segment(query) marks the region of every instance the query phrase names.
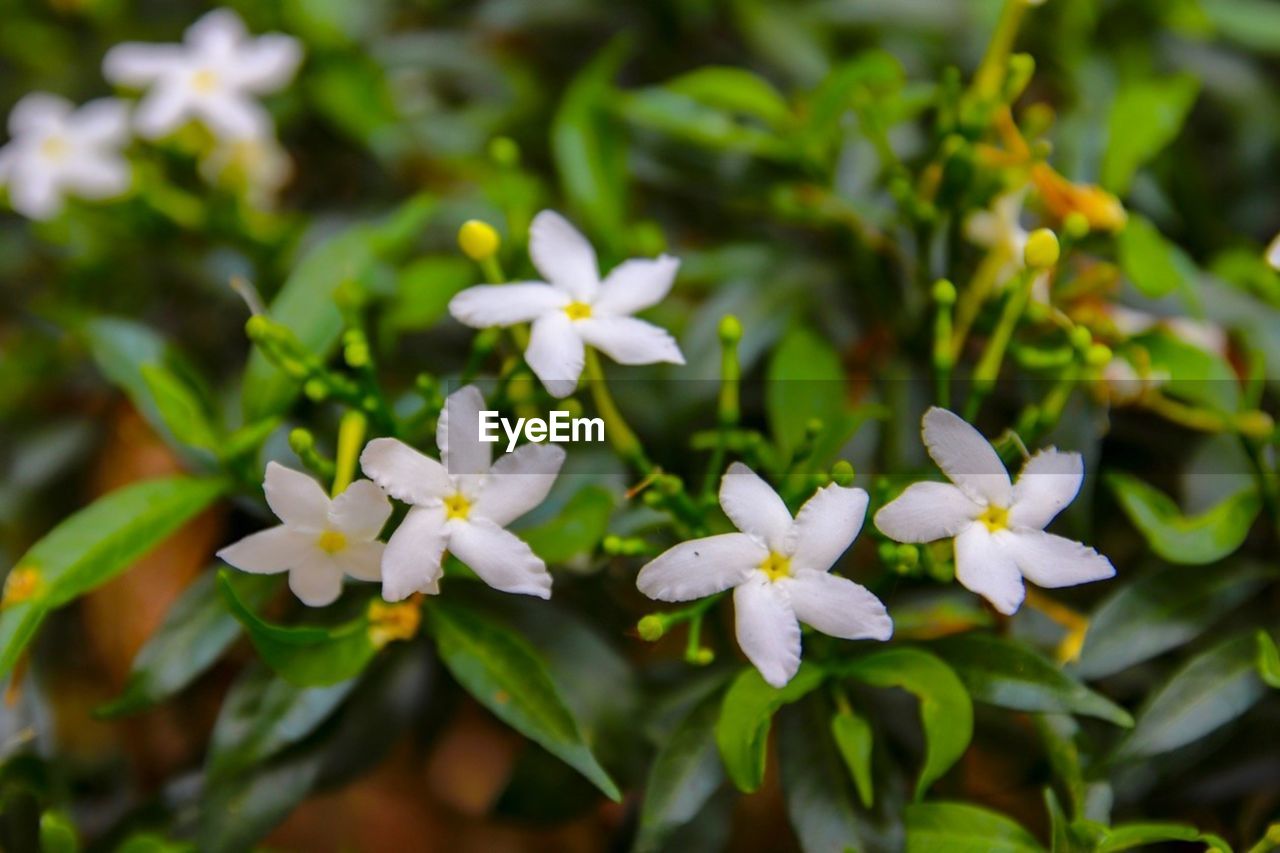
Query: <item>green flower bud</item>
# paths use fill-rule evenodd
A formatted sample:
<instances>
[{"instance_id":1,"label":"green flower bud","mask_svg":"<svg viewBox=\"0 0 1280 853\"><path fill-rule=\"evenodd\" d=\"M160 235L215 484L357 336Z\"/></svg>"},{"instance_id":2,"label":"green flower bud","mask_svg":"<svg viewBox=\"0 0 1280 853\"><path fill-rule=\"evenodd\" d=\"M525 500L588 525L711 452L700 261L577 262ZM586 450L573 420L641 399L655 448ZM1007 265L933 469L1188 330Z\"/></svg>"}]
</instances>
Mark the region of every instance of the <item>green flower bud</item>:
<instances>
[{"instance_id":1,"label":"green flower bud","mask_svg":"<svg viewBox=\"0 0 1280 853\"><path fill-rule=\"evenodd\" d=\"M666 628L665 621L658 615L650 614L641 618L637 624L636 629L640 637L646 641L651 642L657 641L664 635Z\"/></svg>"}]
</instances>

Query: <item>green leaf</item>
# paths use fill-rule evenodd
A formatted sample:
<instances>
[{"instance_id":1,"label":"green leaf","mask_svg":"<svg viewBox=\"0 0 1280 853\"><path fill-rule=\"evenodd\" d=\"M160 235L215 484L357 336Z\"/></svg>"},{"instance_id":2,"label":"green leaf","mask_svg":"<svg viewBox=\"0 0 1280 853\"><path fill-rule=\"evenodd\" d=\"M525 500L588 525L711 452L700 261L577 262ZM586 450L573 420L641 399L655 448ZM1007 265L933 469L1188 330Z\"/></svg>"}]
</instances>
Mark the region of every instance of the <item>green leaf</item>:
<instances>
[{"instance_id":1,"label":"green leaf","mask_svg":"<svg viewBox=\"0 0 1280 853\"><path fill-rule=\"evenodd\" d=\"M50 809L43 812L40 819L40 853L76 853L81 849L78 836L69 817L60 811Z\"/></svg>"},{"instance_id":2,"label":"green leaf","mask_svg":"<svg viewBox=\"0 0 1280 853\"><path fill-rule=\"evenodd\" d=\"M1198 94L1199 82L1189 74L1163 79L1148 79L1131 84L1120 91L1111 105L1108 121L1108 146L1102 163L1102 185L1119 196L1126 193L1135 174L1139 169L1176 138Z\"/></svg>"},{"instance_id":3,"label":"green leaf","mask_svg":"<svg viewBox=\"0 0 1280 853\"><path fill-rule=\"evenodd\" d=\"M1021 826L1006 816L972 805L948 802L932 802L908 805L906 811L907 853L932 853L943 850L953 853L1032 853L1044 849L1035 838Z\"/></svg>"},{"instance_id":4,"label":"green leaf","mask_svg":"<svg viewBox=\"0 0 1280 853\"><path fill-rule=\"evenodd\" d=\"M1149 573L1115 590L1092 614L1082 653L1072 671L1083 679L1094 679L1108 676L1189 642L1227 613L1251 599L1278 571L1262 564L1243 563L1209 571L1193 567L1174 567Z\"/></svg>"},{"instance_id":5,"label":"green leaf","mask_svg":"<svg viewBox=\"0 0 1280 853\"><path fill-rule=\"evenodd\" d=\"M1113 471L1106 476L1106 482L1116 495L1125 513L1142 534L1154 552L1169 562L1183 564L1209 564L1225 557L1240 548L1261 506L1261 501L1252 486L1227 498L1213 508L1194 516L1183 515L1172 499L1133 476Z\"/></svg>"},{"instance_id":6,"label":"green leaf","mask_svg":"<svg viewBox=\"0 0 1280 853\"><path fill-rule=\"evenodd\" d=\"M1221 35L1255 51L1280 55L1280 9L1270 0L1214 0L1199 6Z\"/></svg>"},{"instance_id":7,"label":"green leaf","mask_svg":"<svg viewBox=\"0 0 1280 853\"><path fill-rule=\"evenodd\" d=\"M141 373L162 420L177 441L193 447L215 452L220 445L219 431L204 408L197 394L180 378L172 371L160 364L143 364L141 368Z\"/></svg>"},{"instance_id":8,"label":"green leaf","mask_svg":"<svg viewBox=\"0 0 1280 853\"><path fill-rule=\"evenodd\" d=\"M544 524L521 530L520 534L538 556L549 564L564 563L577 556L593 552L605 535L614 504L613 495L608 489L598 485L587 485L576 493L567 503L559 515Z\"/></svg>"},{"instance_id":9,"label":"green leaf","mask_svg":"<svg viewBox=\"0 0 1280 853\"><path fill-rule=\"evenodd\" d=\"M1143 294L1153 298L1158 298L1188 285L1188 281L1175 259L1175 253L1180 251L1165 239L1150 221L1138 214L1131 214L1124 228L1117 237L1117 248L1120 264L1126 276Z\"/></svg>"},{"instance_id":10,"label":"green leaf","mask_svg":"<svg viewBox=\"0 0 1280 853\"><path fill-rule=\"evenodd\" d=\"M709 106L692 97L661 86L628 93L620 100L619 109L629 122L714 151L737 151L759 157L782 161L792 160L796 153L787 138L738 118L735 114Z\"/></svg>"},{"instance_id":11,"label":"green leaf","mask_svg":"<svg viewBox=\"0 0 1280 853\"><path fill-rule=\"evenodd\" d=\"M822 853L860 849L863 817L854 806L854 795L846 772L823 728L830 708L815 695L779 713L778 750L782 788L789 820L804 853Z\"/></svg>"},{"instance_id":12,"label":"green leaf","mask_svg":"<svg viewBox=\"0 0 1280 853\"><path fill-rule=\"evenodd\" d=\"M455 679L473 696L497 716L580 772L611 799L620 800L620 791L588 747L577 721L565 705L540 658L520 636L499 623L471 610L440 600L431 602L429 624L436 639L440 656Z\"/></svg>"},{"instance_id":13,"label":"green leaf","mask_svg":"<svg viewBox=\"0 0 1280 853\"><path fill-rule=\"evenodd\" d=\"M428 256L416 260L405 267L398 275L396 293L384 315L383 324L392 331L421 330L430 327L445 316L448 304L452 297L475 282L475 265L466 258L455 256Z\"/></svg>"},{"instance_id":14,"label":"green leaf","mask_svg":"<svg viewBox=\"0 0 1280 853\"><path fill-rule=\"evenodd\" d=\"M1259 630L1255 635L1258 648L1257 664L1259 675L1268 686L1275 688L1280 688L1280 651L1272 637L1263 630Z\"/></svg>"},{"instance_id":15,"label":"green leaf","mask_svg":"<svg viewBox=\"0 0 1280 853\"><path fill-rule=\"evenodd\" d=\"M1136 760L1170 751L1194 742L1246 712L1266 693L1266 687L1257 672L1257 641L1253 633L1241 633L1194 657L1183 666L1162 686L1149 696L1129 737L1117 749L1117 758Z\"/></svg>"},{"instance_id":16,"label":"green leaf","mask_svg":"<svg viewBox=\"0 0 1280 853\"><path fill-rule=\"evenodd\" d=\"M1161 378L1161 392L1219 412L1231 414L1241 409L1241 389L1234 370L1224 357L1182 340L1162 329L1132 339L1133 344L1142 348L1153 374Z\"/></svg>"},{"instance_id":17,"label":"green leaf","mask_svg":"<svg viewBox=\"0 0 1280 853\"><path fill-rule=\"evenodd\" d=\"M766 683L755 668L744 669L734 680L725 694L716 728L716 738L722 760L731 780L741 791L749 793L758 789L763 780L766 763L767 742L773 715L782 706L798 700L820 685L824 677L822 668L803 662L796 675L782 688L775 688Z\"/></svg>"},{"instance_id":18,"label":"green leaf","mask_svg":"<svg viewBox=\"0 0 1280 853\"><path fill-rule=\"evenodd\" d=\"M331 685L353 678L365 669L379 649L372 640L370 621L367 610L354 619L335 626L281 626L264 621L242 601L231 579L231 572L224 569L219 572L218 586L232 614L246 629L255 648L271 669L296 687L313 687Z\"/></svg>"},{"instance_id":19,"label":"green leaf","mask_svg":"<svg viewBox=\"0 0 1280 853\"><path fill-rule=\"evenodd\" d=\"M134 563L194 515L209 505L223 492L226 484L222 480L177 477L139 482L110 493L67 518L29 549L12 569L6 592L8 600L0 612L0 678L8 675L47 612L69 602L105 582ZM17 571L30 587L26 597L15 599L12 585Z\"/></svg>"},{"instance_id":20,"label":"green leaf","mask_svg":"<svg viewBox=\"0 0 1280 853\"><path fill-rule=\"evenodd\" d=\"M803 441L811 420L819 420L829 425L835 423L846 415L845 394L845 378L838 353L828 341L806 326L795 325L785 334L775 349L767 366L765 396L766 413L772 434L783 456L788 458Z\"/></svg>"},{"instance_id":21,"label":"green leaf","mask_svg":"<svg viewBox=\"0 0 1280 853\"><path fill-rule=\"evenodd\" d=\"M917 799L960 758L969 745L973 732L973 710L969 694L955 672L936 655L914 648L892 648L872 653L841 665L839 673L878 687L899 687L915 695L920 702L920 715L927 742L925 759L915 790Z\"/></svg>"},{"instance_id":22,"label":"green leaf","mask_svg":"<svg viewBox=\"0 0 1280 853\"><path fill-rule=\"evenodd\" d=\"M188 842L179 842L171 841L159 834L152 832L140 832L125 839L116 849L116 853L195 853L196 849L195 845Z\"/></svg>"},{"instance_id":23,"label":"green leaf","mask_svg":"<svg viewBox=\"0 0 1280 853\"><path fill-rule=\"evenodd\" d=\"M791 112L786 100L768 80L746 69L721 66L704 66L667 82L665 88L714 108L753 117L766 125L776 128L784 127L791 122Z\"/></svg>"},{"instance_id":24,"label":"green leaf","mask_svg":"<svg viewBox=\"0 0 1280 853\"><path fill-rule=\"evenodd\" d=\"M1095 849L1097 853L1113 853L1138 847L1144 847L1167 841L1195 841L1200 839L1200 833L1195 827L1177 823L1134 823L1113 827L1107 830Z\"/></svg>"},{"instance_id":25,"label":"green leaf","mask_svg":"<svg viewBox=\"0 0 1280 853\"><path fill-rule=\"evenodd\" d=\"M724 781L724 772L716 750L715 729L720 712L721 696L716 692L703 698L663 741L653 761L646 784L635 848L636 853L660 850L666 838L675 830L693 820Z\"/></svg>"},{"instance_id":26,"label":"green leaf","mask_svg":"<svg viewBox=\"0 0 1280 853\"><path fill-rule=\"evenodd\" d=\"M870 807L874 800L874 789L871 766L873 743L873 732L867 719L850 708L844 708L833 715L830 722L832 736L864 807Z\"/></svg>"},{"instance_id":27,"label":"green leaf","mask_svg":"<svg viewBox=\"0 0 1280 853\"><path fill-rule=\"evenodd\" d=\"M129 714L168 698L183 689L213 664L241 633L239 624L215 589L216 572L208 571L197 578L170 608L161 626L147 641L134 660L128 682L118 697L96 709L95 716L109 718ZM235 580L239 595L259 607L278 586L278 579L268 576L239 573Z\"/></svg>"},{"instance_id":28,"label":"green leaf","mask_svg":"<svg viewBox=\"0 0 1280 853\"><path fill-rule=\"evenodd\" d=\"M1080 714L1097 717L1121 726L1133 726L1133 721L1128 712L1105 697L1091 690L1065 673L1054 663L1023 643L986 634L972 633L941 640L930 646L951 665L974 699L1002 707L1025 711Z\"/></svg>"}]
</instances>

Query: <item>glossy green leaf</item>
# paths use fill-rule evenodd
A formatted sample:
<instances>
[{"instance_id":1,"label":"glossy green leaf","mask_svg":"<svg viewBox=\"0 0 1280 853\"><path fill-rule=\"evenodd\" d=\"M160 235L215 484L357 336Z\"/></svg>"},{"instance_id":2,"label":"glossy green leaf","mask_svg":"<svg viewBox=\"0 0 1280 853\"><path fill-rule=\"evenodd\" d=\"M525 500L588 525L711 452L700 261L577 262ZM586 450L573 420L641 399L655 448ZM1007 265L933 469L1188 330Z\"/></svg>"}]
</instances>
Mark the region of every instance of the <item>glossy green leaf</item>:
<instances>
[{"instance_id":1,"label":"glossy green leaf","mask_svg":"<svg viewBox=\"0 0 1280 853\"><path fill-rule=\"evenodd\" d=\"M770 429L784 457L790 456L803 441L811 420L818 420L830 426L846 415L845 394L845 376L838 353L828 341L809 328L797 325L787 332L774 350L766 371L765 403Z\"/></svg>"},{"instance_id":2,"label":"glossy green leaf","mask_svg":"<svg viewBox=\"0 0 1280 853\"><path fill-rule=\"evenodd\" d=\"M1120 91L1111 105L1108 121L1108 142L1102 165L1102 185L1120 195L1126 194L1134 176L1139 169L1176 138L1199 92L1199 82L1191 75L1161 79L1147 79L1131 84Z\"/></svg>"},{"instance_id":3,"label":"glossy green leaf","mask_svg":"<svg viewBox=\"0 0 1280 853\"><path fill-rule=\"evenodd\" d=\"M1171 751L1200 739L1246 712L1265 694L1267 688L1259 676L1257 668L1257 640L1253 633L1241 633L1190 659L1166 683L1150 694L1137 718L1134 730L1117 750L1117 756L1125 760L1137 760Z\"/></svg>"},{"instance_id":4,"label":"glossy green leaf","mask_svg":"<svg viewBox=\"0 0 1280 853\"><path fill-rule=\"evenodd\" d=\"M662 742L653 760L646 784L634 850L639 853L661 849L664 841L673 831L693 820L724 781L724 772L716 749L715 728L720 712L721 697L717 692L703 698Z\"/></svg>"},{"instance_id":5,"label":"glossy green leaf","mask_svg":"<svg viewBox=\"0 0 1280 853\"><path fill-rule=\"evenodd\" d=\"M907 853L933 853L944 850L954 853L1037 853L1044 849L1034 837L1015 821L1001 814L976 806L950 802L931 802L908 805L906 811Z\"/></svg>"},{"instance_id":6,"label":"glossy green leaf","mask_svg":"<svg viewBox=\"0 0 1280 853\"><path fill-rule=\"evenodd\" d=\"M23 599L9 601L0 613L0 678L9 673L46 614L107 581L139 559L189 519L212 503L226 487L222 480L176 477L139 482L110 493L65 519L18 560L11 572L25 572L32 591Z\"/></svg>"},{"instance_id":7,"label":"glossy green leaf","mask_svg":"<svg viewBox=\"0 0 1280 853\"><path fill-rule=\"evenodd\" d=\"M1172 499L1133 476L1117 472L1106 475L1106 482L1115 494L1127 516L1143 535L1154 552L1170 562L1184 564L1205 564L1217 561L1237 550L1243 542L1262 505L1256 491L1252 487L1229 497L1211 509L1194 516L1183 515Z\"/></svg>"},{"instance_id":8,"label":"glossy green leaf","mask_svg":"<svg viewBox=\"0 0 1280 853\"><path fill-rule=\"evenodd\" d=\"M77 853L81 848L76 830L69 817L61 811L51 809L42 813L40 820L40 853Z\"/></svg>"},{"instance_id":9,"label":"glossy green leaf","mask_svg":"<svg viewBox=\"0 0 1280 853\"><path fill-rule=\"evenodd\" d=\"M166 699L180 691L213 665L240 634L240 625L215 587L217 573L209 570L198 577L170 608L163 623L136 655L127 684L119 696L95 710L96 715L109 718L132 713ZM239 597L255 606L262 605L279 585L279 579L268 576L239 573L233 580Z\"/></svg>"},{"instance_id":10,"label":"glossy green leaf","mask_svg":"<svg viewBox=\"0 0 1280 853\"><path fill-rule=\"evenodd\" d=\"M593 552L605 536L614 501L611 491L597 485L588 485L578 491L555 518L541 525L521 530L520 535L540 558L550 564L563 563L575 557Z\"/></svg>"},{"instance_id":11,"label":"glossy green leaf","mask_svg":"<svg viewBox=\"0 0 1280 853\"><path fill-rule=\"evenodd\" d=\"M844 708L831 717L831 732L840 755L856 788L859 797L864 807L870 807L874 800L874 787L872 779L871 761L874 742L872 729L867 719L850 708Z\"/></svg>"},{"instance_id":12,"label":"glossy green leaf","mask_svg":"<svg viewBox=\"0 0 1280 853\"><path fill-rule=\"evenodd\" d=\"M734 680L725 694L716 728L716 739L723 762L730 779L741 791L749 793L758 789L763 780L766 764L767 741L774 713L783 706L796 701L818 687L824 678L824 673L819 667L803 662L796 675L782 688L775 688L766 683L755 668L744 669Z\"/></svg>"},{"instance_id":13,"label":"glossy green leaf","mask_svg":"<svg viewBox=\"0 0 1280 853\"><path fill-rule=\"evenodd\" d=\"M1151 222L1138 214L1131 214L1124 228L1117 237L1117 249L1121 266L1128 279L1145 295L1155 298L1168 294L1187 285L1187 281L1174 256L1179 250L1165 239Z\"/></svg>"},{"instance_id":14,"label":"glossy green leaf","mask_svg":"<svg viewBox=\"0 0 1280 853\"><path fill-rule=\"evenodd\" d=\"M973 709L969 694L954 670L939 657L920 649L903 647L873 652L842 665L838 672L877 687L899 687L915 695L920 702L920 715L927 742L925 758L915 790L917 799L960 758L969 745L973 732Z\"/></svg>"},{"instance_id":15,"label":"glossy green leaf","mask_svg":"<svg viewBox=\"0 0 1280 853\"><path fill-rule=\"evenodd\" d=\"M1259 630L1255 635L1258 649L1257 654L1257 664L1259 675L1268 686L1275 688L1280 688L1280 651L1272 637L1263 630Z\"/></svg>"},{"instance_id":16,"label":"glossy green leaf","mask_svg":"<svg viewBox=\"0 0 1280 853\"><path fill-rule=\"evenodd\" d=\"M1179 841L1192 842L1200 839L1200 833L1195 827L1182 824L1181 823L1136 823L1120 825L1107 830L1095 848L1096 853L1110 853L1158 844L1162 842Z\"/></svg>"},{"instance_id":17,"label":"glossy green leaf","mask_svg":"<svg viewBox=\"0 0 1280 853\"><path fill-rule=\"evenodd\" d=\"M474 611L440 599L432 602L429 621L441 658L455 679L473 696L501 719L576 769L613 800L621 799L620 791L588 747L577 721L565 705L540 658L520 636L503 625Z\"/></svg>"},{"instance_id":18,"label":"glossy green leaf","mask_svg":"<svg viewBox=\"0 0 1280 853\"><path fill-rule=\"evenodd\" d=\"M721 66L704 66L667 82L665 88L714 108L753 117L765 124L777 128L785 127L791 120L790 109L785 99L769 81L746 69Z\"/></svg>"},{"instance_id":19,"label":"glossy green leaf","mask_svg":"<svg viewBox=\"0 0 1280 853\"><path fill-rule=\"evenodd\" d=\"M951 665L974 699L1002 707L1025 711L1080 714L1097 717L1121 726L1130 726L1134 723L1128 712L1105 697L1091 690L1065 673L1054 663L1024 643L987 634L972 633L945 639L930 646Z\"/></svg>"},{"instance_id":20,"label":"glossy green leaf","mask_svg":"<svg viewBox=\"0 0 1280 853\"><path fill-rule=\"evenodd\" d=\"M178 376L171 370L159 364L143 364L141 368L141 373L162 420L177 441L195 448L207 450L216 450L220 443L219 432L195 392Z\"/></svg>"},{"instance_id":21,"label":"glossy green leaf","mask_svg":"<svg viewBox=\"0 0 1280 853\"><path fill-rule=\"evenodd\" d=\"M829 706L815 694L778 713L778 757L781 782L788 818L804 853L820 853L860 849L862 816L853 805L855 796L846 771L823 725L830 712Z\"/></svg>"}]
</instances>

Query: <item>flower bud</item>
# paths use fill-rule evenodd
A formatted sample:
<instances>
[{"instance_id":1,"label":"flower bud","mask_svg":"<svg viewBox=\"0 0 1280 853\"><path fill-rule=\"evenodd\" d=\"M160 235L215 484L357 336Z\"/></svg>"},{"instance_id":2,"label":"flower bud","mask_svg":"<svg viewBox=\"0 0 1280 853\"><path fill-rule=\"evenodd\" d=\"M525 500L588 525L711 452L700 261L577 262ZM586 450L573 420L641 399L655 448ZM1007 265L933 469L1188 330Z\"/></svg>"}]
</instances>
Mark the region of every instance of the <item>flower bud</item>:
<instances>
[{"instance_id":1,"label":"flower bud","mask_svg":"<svg viewBox=\"0 0 1280 853\"><path fill-rule=\"evenodd\" d=\"M1086 353L1085 359L1088 365L1095 367L1103 367L1111 361L1113 354L1111 348L1103 344L1097 343L1089 347Z\"/></svg>"},{"instance_id":2,"label":"flower bud","mask_svg":"<svg viewBox=\"0 0 1280 853\"><path fill-rule=\"evenodd\" d=\"M932 292L933 299L939 306L949 306L955 303L957 296L957 292L953 283L946 279L940 279L933 285Z\"/></svg>"},{"instance_id":3,"label":"flower bud","mask_svg":"<svg viewBox=\"0 0 1280 853\"><path fill-rule=\"evenodd\" d=\"M1050 268L1058 262L1060 254L1060 246L1057 237L1051 230L1041 228L1031 233L1028 238L1024 250L1024 260L1028 267L1039 270Z\"/></svg>"},{"instance_id":4,"label":"flower bud","mask_svg":"<svg viewBox=\"0 0 1280 853\"><path fill-rule=\"evenodd\" d=\"M489 224L480 220L473 219L464 223L458 231L458 242L461 249L468 257L477 262L482 262L494 256L500 246L500 238L496 230Z\"/></svg>"},{"instance_id":5,"label":"flower bud","mask_svg":"<svg viewBox=\"0 0 1280 853\"><path fill-rule=\"evenodd\" d=\"M738 318L734 315L725 315L721 320L719 326L719 337L722 344L726 346L731 346L737 343L741 340L743 332L741 324Z\"/></svg>"},{"instance_id":6,"label":"flower bud","mask_svg":"<svg viewBox=\"0 0 1280 853\"><path fill-rule=\"evenodd\" d=\"M853 466L846 460L839 460L832 466L831 473L831 478L833 482L842 487L847 487L851 485L853 481L855 472Z\"/></svg>"},{"instance_id":7,"label":"flower bud","mask_svg":"<svg viewBox=\"0 0 1280 853\"><path fill-rule=\"evenodd\" d=\"M646 641L651 642L659 640L665 633L665 624L662 618L654 614L650 614L641 618L637 624L636 629L640 637Z\"/></svg>"}]
</instances>

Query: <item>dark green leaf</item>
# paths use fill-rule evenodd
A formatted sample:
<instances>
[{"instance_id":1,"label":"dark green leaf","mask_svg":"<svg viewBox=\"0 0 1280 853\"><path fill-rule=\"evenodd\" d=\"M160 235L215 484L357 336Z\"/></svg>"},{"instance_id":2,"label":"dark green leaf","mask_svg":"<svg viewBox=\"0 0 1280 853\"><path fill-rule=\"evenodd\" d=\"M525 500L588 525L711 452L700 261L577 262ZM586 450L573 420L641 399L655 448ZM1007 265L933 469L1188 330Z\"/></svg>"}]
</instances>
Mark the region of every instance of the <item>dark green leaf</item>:
<instances>
[{"instance_id":1,"label":"dark green leaf","mask_svg":"<svg viewBox=\"0 0 1280 853\"><path fill-rule=\"evenodd\" d=\"M1257 663L1259 675L1268 686L1275 688L1280 688L1280 651L1272 637L1263 630L1259 630L1255 635L1258 647Z\"/></svg>"},{"instance_id":2,"label":"dark green leaf","mask_svg":"<svg viewBox=\"0 0 1280 853\"><path fill-rule=\"evenodd\" d=\"M790 456L804 439L810 420L818 420L830 426L846 414L845 395L845 377L838 353L829 342L807 327L794 325L780 341L769 362L766 375L766 410L771 431L784 457Z\"/></svg>"},{"instance_id":3,"label":"dark green leaf","mask_svg":"<svg viewBox=\"0 0 1280 853\"><path fill-rule=\"evenodd\" d=\"M831 719L831 731L838 750L853 781L862 804L870 808L874 799L871 765L873 742L873 733L868 719L849 708L837 712Z\"/></svg>"},{"instance_id":4,"label":"dark green leaf","mask_svg":"<svg viewBox=\"0 0 1280 853\"><path fill-rule=\"evenodd\" d=\"M693 820L724 781L724 772L717 753L714 733L720 710L721 697L716 693L703 698L662 743L655 757L646 783L635 848L636 853L661 849L664 840L675 830Z\"/></svg>"},{"instance_id":5,"label":"dark green leaf","mask_svg":"<svg viewBox=\"0 0 1280 853\"><path fill-rule=\"evenodd\" d=\"M1133 476L1112 471L1105 480L1115 494L1128 517L1144 536L1153 551L1170 562L1184 564L1205 564L1214 562L1232 553L1240 547L1262 505L1256 491L1251 488L1241 491L1201 514L1193 516L1183 515L1172 499Z\"/></svg>"},{"instance_id":6,"label":"dark green leaf","mask_svg":"<svg viewBox=\"0 0 1280 853\"><path fill-rule=\"evenodd\" d=\"M785 161L794 158L795 152L786 137L739 119L732 112L712 107L694 97L665 88L656 87L627 93L620 102L620 112L632 123L714 151L736 151L764 158Z\"/></svg>"},{"instance_id":7,"label":"dark green leaf","mask_svg":"<svg viewBox=\"0 0 1280 853\"><path fill-rule=\"evenodd\" d=\"M858 832L862 818L853 805L854 794L847 775L822 725L829 712L828 707L815 695L779 712L778 749L781 781L789 820L804 853L832 853L860 849Z\"/></svg>"},{"instance_id":8,"label":"dark green leaf","mask_svg":"<svg viewBox=\"0 0 1280 853\"><path fill-rule=\"evenodd\" d=\"M599 485L588 485L580 490L571 498L557 517L541 525L521 530L520 534L538 556L549 564L564 563L577 556L592 553L604 537L614 503L611 491Z\"/></svg>"},{"instance_id":9,"label":"dark green leaf","mask_svg":"<svg viewBox=\"0 0 1280 853\"><path fill-rule=\"evenodd\" d=\"M766 683L755 668L744 669L734 680L724 697L716 730L716 738L722 760L730 778L741 791L749 793L758 789L764 778L768 737L774 713L783 706L796 701L818 687L824 678L824 672L818 667L803 662L796 675L782 688L775 688Z\"/></svg>"},{"instance_id":10,"label":"dark green leaf","mask_svg":"<svg viewBox=\"0 0 1280 853\"><path fill-rule=\"evenodd\" d=\"M1120 91L1111 106L1108 122L1108 144L1102 167L1102 185L1121 196L1126 193L1137 170L1177 137L1199 91L1199 83L1193 76L1187 75L1158 80L1148 79L1133 83Z\"/></svg>"},{"instance_id":11,"label":"dark green leaf","mask_svg":"<svg viewBox=\"0 0 1280 853\"><path fill-rule=\"evenodd\" d=\"M933 853L944 850L950 853L1036 853L1045 849L1024 828L1009 818L986 809L961 803L933 802L907 805L907 853Z\"/></svg>"},{"instance_id":12,"label":"dark green leaf","mask_svg":"<svg viewBox=\"0 0 1280 853\"><path fill-rule=\"evenodd\" d=\"M665 83L665 88L691 98L710 107L753 117L765 124L777 128L785 127L791 120L790 109L785 99L769 81L746 69L718 66L704 66Z\"/></svg>"}]
</instances>

